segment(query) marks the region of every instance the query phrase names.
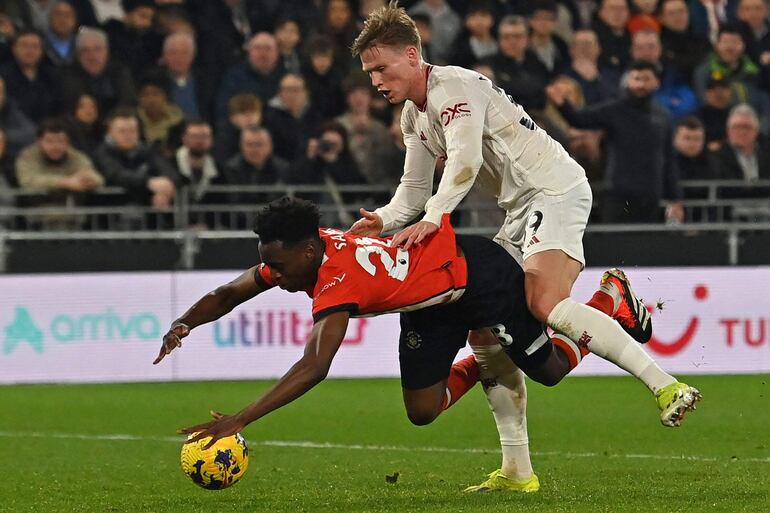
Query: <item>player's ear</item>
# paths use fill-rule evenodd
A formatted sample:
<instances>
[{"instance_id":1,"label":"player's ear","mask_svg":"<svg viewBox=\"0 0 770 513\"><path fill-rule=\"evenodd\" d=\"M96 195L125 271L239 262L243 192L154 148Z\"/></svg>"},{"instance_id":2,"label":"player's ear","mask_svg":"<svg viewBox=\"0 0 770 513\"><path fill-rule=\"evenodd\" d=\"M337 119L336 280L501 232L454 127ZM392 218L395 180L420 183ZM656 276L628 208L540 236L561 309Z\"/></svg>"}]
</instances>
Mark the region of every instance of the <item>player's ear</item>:
<instances>
[{"instance_id":1,"label":"player's ear","mask_svg":"<svg viewBox=\"0 0 770 513\"><path fill-rule=\"evenodd\" d=\"M410 65L415 65L419 64L420 60L420 52L418 48L414 46L407 46L405 50L407 56L409 60Z\"/></svg>"}]
</instances>

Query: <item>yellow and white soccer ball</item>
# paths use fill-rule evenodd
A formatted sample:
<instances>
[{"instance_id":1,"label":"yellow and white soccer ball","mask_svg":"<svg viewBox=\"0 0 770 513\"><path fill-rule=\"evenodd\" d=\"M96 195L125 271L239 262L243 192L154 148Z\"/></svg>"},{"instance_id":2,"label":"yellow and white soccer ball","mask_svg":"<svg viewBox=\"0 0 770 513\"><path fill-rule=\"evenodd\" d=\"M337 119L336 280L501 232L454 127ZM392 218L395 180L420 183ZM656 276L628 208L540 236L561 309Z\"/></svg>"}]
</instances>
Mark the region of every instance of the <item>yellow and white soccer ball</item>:
<instances>
[{"instance_id":1,"label":"yellow and white soccer ball","mask_svg":"<svg viewBox=\"0 0 770 513\"><path fill-rule=\"evenodd\" d=\"M238 482L247 470L249 461L248 450L245 439L239 434L218 439L209 449L203 449L211 437L206 437L196 442L183 444L181 452L181 466L184 473L196 484L206 489L213 490L224 489ZM188 439L196 435L192 434Z\"/></svg>"}]
</instances>

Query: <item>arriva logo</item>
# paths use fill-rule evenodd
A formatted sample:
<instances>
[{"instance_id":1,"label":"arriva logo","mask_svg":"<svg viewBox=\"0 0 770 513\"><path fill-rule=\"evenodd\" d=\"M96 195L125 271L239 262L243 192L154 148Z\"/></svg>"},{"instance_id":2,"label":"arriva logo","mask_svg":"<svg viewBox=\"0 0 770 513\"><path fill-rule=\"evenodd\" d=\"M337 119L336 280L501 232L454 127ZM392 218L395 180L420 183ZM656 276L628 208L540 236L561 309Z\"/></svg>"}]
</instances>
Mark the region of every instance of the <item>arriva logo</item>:
<instances>
[{"instance_id":1,"label":"arriva logo","mask_svg":"<svg viewBox=\"0 0 770 513\"><path fill-rule=\"evenodd\" d=\"M46 334L34 320L27 308L17 305L15 308L14 319L4 328L3 354L11 354L20 343L28 343L36 353L44 352L44 340L47 334L51 340L59 343L82 342L87 341L94 342L132 339L147 340L157 340L160 336L160 322L154 314L146 312L137 313L124 317L109 309L99 313L90 313L81 315L59 314L52 319Z\"/></svg>"}]
</instances>

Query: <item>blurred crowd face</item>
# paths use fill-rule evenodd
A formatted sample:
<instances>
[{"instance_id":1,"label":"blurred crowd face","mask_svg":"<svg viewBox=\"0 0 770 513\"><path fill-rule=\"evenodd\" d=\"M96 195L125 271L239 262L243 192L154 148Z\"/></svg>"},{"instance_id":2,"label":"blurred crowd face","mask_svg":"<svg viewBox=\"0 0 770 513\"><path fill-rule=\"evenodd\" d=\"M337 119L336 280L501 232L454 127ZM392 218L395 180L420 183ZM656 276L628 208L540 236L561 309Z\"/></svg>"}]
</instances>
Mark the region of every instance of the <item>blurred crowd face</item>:
<instances>
[{"instance_id":1,"label":"blurred crowd face","mask_svg":"<svg viewBox=\"0 0 770 513\"><path fill-rule=\"evenodd\" d=\"M78 61L83 69L89 74L95 76L100 75L104 70L108 62L109 54L107 42L97 35L93 34L85 37L80 41L78 49Z\"/></svg>"},{"instance_id":2,"label":"blurred crowd face","mask_svg":"<svg viewBox=\"0 0 770 513\"><path fill-rule=\"evenodd\" d=\"M726 85L715 86L707 88L704 94L705 103L710 106L717 109L727 109L732 103L733 93L729 85L725 84Z\"/></svg>"},{"instance_id":3,"label":"blurred crowd face","mask_svg":"<svg viewBox=\"0 0 770 513\"><path fill-rule=\"evenodd\" d=\"M684 32L688 29L689 23L689 12L686 3L682 0L666 0L661 7L661 13L659 18L662 25L668 29L677 32Z\"/></svg>"},{"instance_id":4,"label":"blurred crowd face","mask_svg":"<svg viewBox=\"0 0 770 513\"><path fill-rule=\"evenodd\" d=\"M41 151L46 158L54 162L58 162L66 157L69 147L69 140L66 132L46 132L38 138L38 144Z\"/></svg>"},{"instance_id":5,"label":"blurred crowd face","mask_svg":"<svg viewBox=\"0 0 770 513\"><path fill-rule=\"evenodd\" d=\"M736 33L724 33L719 35L717 42L715 46L715 50L719 58L725 63L729 65L735 65L739 62L744 51L745 47L742 37Z\"/></svg>"},{"instance_id":6,"label":"blurred crowd face","mask_svg":"<svg viewBox=\"0 0 770 513\"><path fill-rule=\"evenodd\" d=\"M599 10L599 18L611 28L617 31L624 31L630 15L628 6L625 0L604 0Z\"/></svg>"},{"instance_id":7,"label":"blurred crowd face","mask_svg":"<svg viewBox=\"0 0 770 513\"><path fill-rule=\"evenodd\" d=\"M653 14L658 4L658 0L633 0L633 2L636 7L641 13L651 15Z\"/></svg>"},{"instance_id":8,"label":"blurred crowd face","mask_svg":"<svg viewBox=\"0 0 770 513\"><path fill-rule=\"evenodd\" d=\"M262 32L257 34L249 41L247 49L248 51L248 59L251 66L255 70L266 74L272 72L276 65L279 57L277 45L275 38L269 33Z\"/></svg>"},{"instance_id":9,"label":"blurred crowd face","mask_svg":"<svg viewBox=\"0 0 770 513\"><path fill-rule=\"evenodd\" d=\"M570 53L573 60L587 60L593 62L597 62L600 54L600 49L597 34L590 30L579 30L574 32L570 47Z\"/></svg>"},{"instance_id":10,"label":"blurred crowd face","mask_svg":"<svg viewBox=\"0 0 770 513\"><path fill-rule=\"evenodd\" d=\"M648 96L655 92L659 86L659 82L655 74L650 70L630 70L626 79L626 88L632 95L638 98L643 98Z\"/></svg>"},{"instance_id":11,"label":"blurred crowd face","mask_svg":"<svg viewBox=\"0 0 770 513\"><path fill-rule=\"evenodd\" d=\"M729 144L739 149L752 152L759 133L759 128L754 118L749 115L743 114L735 114L730 116L727 122L727 137Z\"/></svg>"},{"instance_id":12,"label":"blurred crowd face","mask_svg":"<svg viewBox=\"0 0 770 513\"><path fill-rule=\"evenodd\" d=\"M482 11L476 11L468 14L465 19L465 28L474 36L479 37L486 34L490 34L494 23L494 19L490 13Z\"/></svg>"},{"instance_id":13,"label":"blurred crowd face","mask_svg":"<svg viewBox=\"0 0 770 513\"><path fill-rule=\"evenodd\" d=\"M351 112L355 114L369 114L370 111L372 98L369 90L362 87L357 87L348 92L346 97L348 106Z\"/></svg>"},{"instance_id":14,"label":"blurred crowd face","mask_svg":"<svg viewBox=\"0 0 770 513\"><path fill-rule=\"evenodd\" d=\"M4 158L5 157L6 149L6 138L5 133L1 128L0 130L0 159Z\"/></svg>"},{"instance_id":15,"label":"blurred crowd face","mask_svg":"<svg viewBox=\"0 0 770 513\"><path fill-rule=\"evenodd\" d=\"M139 93L138 101L139 107L147 113L151 117L159 117L163 115L168 104L168 100L166 92L161 87L154 85L144 85Z\"/></svg>"},{"instance_id":16,"label":"blurred crowd face","mask_svg":"<svg viewBox=\"0 0 770 513\"><path fill-rule=\"evenodd\" d=\"M311 57L311 65L317 74L323 76L327 74L331 70L333 63L333 54L330 52L325 52L323 53L319 52L317 53L313 53Z\"/></svg>"},{"instance_id":17,"label":"blurred crowd face","mask_svg":"<svg viewBox=\"0 0 770 513\"><path fill-rule=\"evenodd\" d=\"M318 150L320 159L328 163L332 163L337 161L344 148L344 140L341 134L333 130L327 130L320 135L318 146Z\"/></svg>"},{"instance_id":18,"label":"blurred crowd face","mask_svg":"<svg viewBox=\"0 0 770 513\"><path fill-rule=\"evenodd\" d=\"M656 63L660 60L662 53L662 47L658 33L651 31L641 31L634 34L632 41L631 51L631 55L634 60L642 60Z\"/></svg>"},{"instance_id":19,"label":"blurred crowd face","mask_svg":"<svg viewBox=\"0 0 770 513\"><path fill-rule=\"evenodd\" d=\"M741 0L737 10L737 18L747 23L751 27L756 30L763 27L767 19L768 9L765 0Z\"/></svg>"},{"instance_id":20,"label":"blurred crowd face","mask_svg":"<svg viewBox=\"0 0 770 513\"><path fill-rule=\"evenodd\" d=\"M69 2L57 2L50 11L49 18L49 28L58 38L67 39L74 35L77 26L77 19L75 10Z\"/></svg>"},{"instance_id":21,"label":"blurred crowd face","mask_svg":"<svg viewBox=\"0 0 770 513\"><path fill-rule=\"evenodd\" d=\"M299 75L291 73L283 77L280 83L279 88L278 95L283 104L291 111L297 113L301 112L307 105L308 101L308 95L304 79Z\"/></svg>"},{"instance_id":22,"label":"blurred crowd face","mask_svg":"<svg viewBox=\"0 0 770 513\"><path fill-rule=\"evenodd\" d=\"M130 151L136 149L139 145L139 123L137 118L133 117L117 117L112 120L108 128L108 135L118 149L125 151Z\"/></svg>"},{"instance_id":23,"label":"blurred crowd face","mask_svg":"<svg viewBox=\"0 0 770 513\"><path fill-rule=\"evenodd\" d=\"M174 34L169 36L164 43L162 59L172 76L183 77L189 73L195 58L195 46L193 41L189 35L183 34Z\"/></svg>"},{"instance_id":24,"label":"blurred crowd face","mask_svg":"<svg viewBox=\"0 0 770 513\"><path fill-rule=\"evenodd\" d=\"M90 125L96 122L99 115L97 102L91 95L81 95L78 100L75 111L75 118L79 121L85 124Z\"/></svg>"},{"instance_id":25,"label":"blurred crowd face","mask_svg":"<svg viewBox=\"0 0 770 513\"><path fill-rule=\"evenodd\" d=\"M676 131L674 142L674 147L678 152L686 157L691 158L697 157L703 151L705 142L705 131L701 128L692 128L681 126Z\"/></svg>"},{"instance_id":26,"label":"blurred crowd face","mask_svg":"<svg viewBox=\"0 0 770 513\"><path fill-rule=\"evenodd\" d=\"M5 107L6 101L6 89L4 80L0 77L0 110L1 110Z\"/></svg>"},{"instance_id":27,"label":"blurred crowd face","mask_svg":"<svg viewBox=\"0 0 770 513\"><path fill-rule=\"evenodd\" d=\"M182 143L188 150L191 156L195 158L200 158L204 156L211 150L213 143L212 128L207 124L191 124L186 128L182 138Z\"/></svg>"},{"instance_id":28,"label":"blurred crowd face","mask_svg":"<svg viewBox=\"0 0 770 513\"><path fill-rule=\"evenodd\" d=\"M523 58L529 43L529 38L527 29L524 25L507 23L499 26L498 33L498 38L500 51L504 56L515 59L519 59Z\"/></svg>"},{"instance_id":29,"label":"blurred crowd face","mask_svg":"<svg viewBox=\"0 0 770 513\"><path fill-rule=\"evenodd\" d=\"M257 130L247 130L242 130L240 144L241 153L246 161L253 166L260 168L264 166L273 151L273 146L271 137L268 131L263 129Z\"/></svg>"},{"instance_id":30,"label":"blurred crowd face","mask_svg":"<svg viewBox=\"0 0 770 513\"><path fill-rule=\"evenodd\" d=\"M545 10L535 10L529 19L529 24L534 34L541 36L551 36L555 30L556 24L556 14L557 13Z\"/></svg>"},{"instance_id":31,"label":"blurred crowd face","mask_svg":"<svg viewBox=\"0 0 770 513\"><path fill-rule=\"evenodd\" d=\"M151 28L152 26L155 13L155 9L149 6L140 6L126 13L124 20L124 23L128 26L139 31L145 31Z\"/></svg>"},{"instance_id":32,"label":"blurred crowd face","mask_svg":"<svg viewBox=\"0 0 770 513\"><path fill-rule=\"evenodd\" d=\"M32 33L28 33L19 36L13 43L12 51L15 59L21 68L36 68L39 64L43 55L43 44L41 38L36 34Z\"/></svg>"},{"instance_id":33,"label":"blurred crowd face","mask_svg":"<svg viewBox=\"0 0 770 513\"><path fill-rule=\"evenodd\" d=\"M350 22L352 18L352 11L349 2L346 0L330 0L327 5L326 18L328 24L331 29L335 31L344 29Z\"/></svg>"},{"instance_id":34,"label":"blurred crowd face","mask_svg":"<svg viewBox=\"0 0 770 513\"><path fill-rule=\"evenodd\" d=\"M301 38L299 26L294 20L288 20L275 29L274 35L278 46L282 53L288 53L294 50L299 43Z\"/></svg>"}]
</instances>

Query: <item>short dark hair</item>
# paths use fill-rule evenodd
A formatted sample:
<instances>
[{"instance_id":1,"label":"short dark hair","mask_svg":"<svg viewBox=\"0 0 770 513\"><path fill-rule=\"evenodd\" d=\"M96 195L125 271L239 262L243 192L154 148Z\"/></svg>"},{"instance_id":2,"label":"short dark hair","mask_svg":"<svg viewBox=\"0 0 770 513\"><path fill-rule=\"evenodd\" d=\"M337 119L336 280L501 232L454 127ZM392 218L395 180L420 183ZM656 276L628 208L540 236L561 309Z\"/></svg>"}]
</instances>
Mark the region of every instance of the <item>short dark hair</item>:
<instances>
[{"instance_id":1,"label":"short dark hair","mask_svg":"<svg viewBox=\"0 0 770 513\"><path fill-rule=\"evenodd\" d=\"M307 240L316 240L320 238L318 233L320 218L319 210L315 204L309 201L297 198L283 197L272 202L256 213L254 224L254 231L258 236L262 244L267 244L276 241L281 241L286 246L292 246Z\"/></svg>"},{"instance_id":2,"label":"short dark hair","mask_svg":"<svg viewBox=\"0 0 770 513\"><path fill-rule=\"evenodd\" d=\"M726 23L719 28L718 39L724 34L734 34L743 37L743 33L740 24L736 23Z\"/></svg>"},{"instance_id":3,"label":"short dark hair","mask_svg":"<svg viewBox=\"0 0 770 513\"><path fill-rule=\"evenodd\" d=\"M370 14L365 21L362 30L351 46L351 52L355 57L375 44L389 46L414 46L420 49L421 45L420 37L413 18L409 17L405 10L398 6L398 1L391 1L388 5L377 9Z\"/></svg>"},{"instance_id":4,"label":"short dark hair","mask_svg":"<svg viewBox=\"0 0 770 513\"><path fill-rule=\"evenodd\" d=\"M531 15L538 11L542 11L549 12L555 14L557 13L557 6L555 0L536 0L533 5L531 11L530 15Z\"/></svg>"},{"instance_id":5,"label":"short dark hair","mask_svg":"<svg viewBox=\"0 0 770 513\"><path fill-rule=\"evenodd\" d=\"M118 107L109 114L105 122L105 126L109 127L115 119L123 119L130 118L135 119L138 123L138 118L135 109L131 107L125 106Z\"/></svg>"},{"instance_id":6,"label":"short dark hair","mask_svg":"<svg viewBox=\"0 0 770 513\"><path fill-rule=\"evenodd\" d=\"M49 118L42 121L38 127L37 134L38 137L41 137L47 133L51 133L58 134L63 133L67 134L67 128L65 124L61 119L57 118Z\"/></svg>"},{"instance_id":7,"label":"short dark hair","mask_svg":"<svg viewBox=\"0 0 770 513\"><path fill-rule=\"evenodd\" d=\"M679 121L676 126L677 129L681 128L685 128L691 130L705 130L704 125L700 119L694 116L687 116Z\"/></svg>"},{"instance_id":8,"label":"short dark hair","mask_svg":"<svg viewBox=\"0 0 770 513\"><path fill-rule=\"evenodd\" d=\"M37 37L42 44L44 40L43 36L41 32L33 28L23 28L18 30L13 38L14 45L21 37L32 35Z\"/></svg>"},{"instance_id":9,"label":"short dark hair","mask_svg":"<svg viewBox=\"0 0 770 513\"><path fill-rule=\"evenodd\" d=\"M660 78L662 72L661 67L657 64L650 61L642 60L635 60L629 65L628 70L631 71L644 71L648 70L652 72L656 77Z\"/></svg>"}]
</instances>

